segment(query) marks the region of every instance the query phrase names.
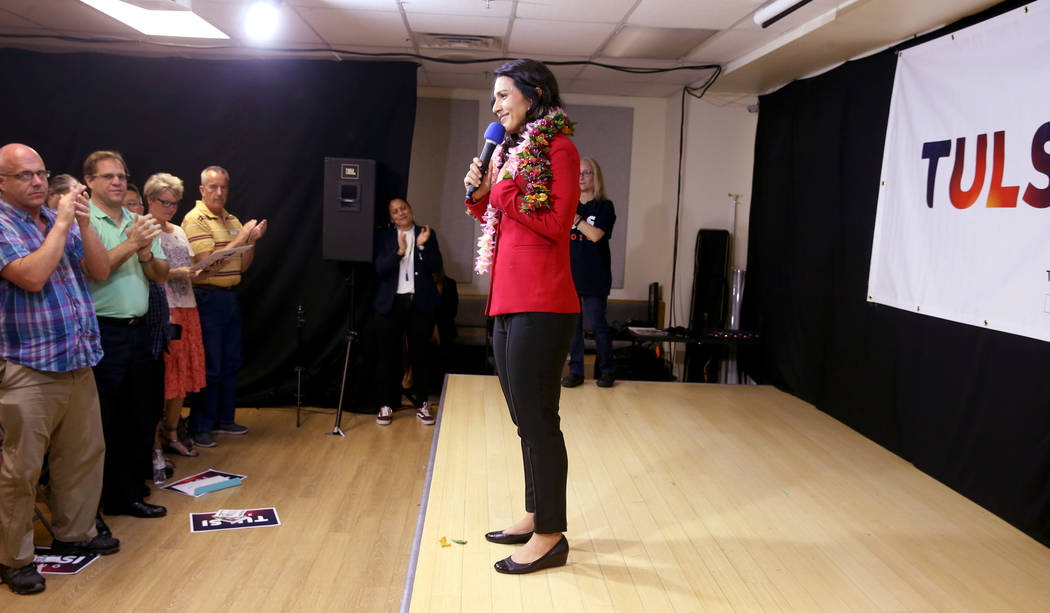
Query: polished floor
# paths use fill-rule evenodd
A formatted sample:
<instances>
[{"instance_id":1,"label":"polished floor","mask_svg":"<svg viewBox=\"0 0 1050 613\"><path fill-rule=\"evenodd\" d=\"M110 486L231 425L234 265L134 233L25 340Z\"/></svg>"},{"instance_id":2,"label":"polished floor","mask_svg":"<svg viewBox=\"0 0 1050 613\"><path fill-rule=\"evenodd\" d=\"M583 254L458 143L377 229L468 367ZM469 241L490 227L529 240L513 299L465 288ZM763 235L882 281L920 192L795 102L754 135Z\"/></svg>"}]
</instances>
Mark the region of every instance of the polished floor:
<instances>
[{"instance_id":1,"label":"polished floor","mask_svg":"<svg viewBox=\"0 0 1050 613\"><path fill-rule=\"evenodd\" d=\"M806 403L769 387L627 382L602 390L589 381L562 394L562 416L569 454L569 566L517 578L494 573L492 563L514 549L484 542L483 532L511 523L523 510L520 449L495 377L453 376L446 381L438 426L423 426L408 409L396 413L391 427L377 427L373 416L345 414L345 438L332 436L333 412L308 410L299 429L291 409L241 409L237 420L251 428L247 437L226 436L196 459L176 458L179 477L211 468L248 475L242 486L193 498L154 489L149 501L169 507L163 519L108 518L123 547L74 576L49 576L45 593L18 597L0 585L0 608L4 613L54 611L254 611L455 612L864 611L1050 612L1050 550ZM191 535L188 513L271 506L278 509L282 526Z\"/></svg>"},{"instance_id":2,"label":"polished floor","mask_svg":"<svg viewBox=\"0 0 1050 613\"><path fill-rule=\"evenodd\" d=\"M148 501L168 507L168 516L160 519L138 519L125 516L106 517L123 548L119 553L100 558L76 576L46 575L47 591L37 595L17 596L0 584L0 609L3 613L76 611L112 613L166 611L198 612L397 611L402 594L434 427L421 425L410 410L397 411L391 426L377 427L374 416L345 413L341 424L347 438L327 435L334 427L334 411L306 411L301 428L297 428L294 409L240 409L236 420L250 428L247 436L217 436L219 446L201 451L199 458L175 458L178 478L211 468L246 475L243 485L194 498L154 488ZM276 507L282 525L278 527L190 534L190 512ZM37 544L49 544L49 538L38 528Z\"/></svg>"},{"instance_id":3,"label":"polished floor","mask_svg":"<svg viewBox=\"0 0 1050 613\"><path fill-rule=\"evenodd\" d=\"M514 548L485 542L483 532L510 524L523 511L521 452L494 377L452 377L448 384L410 603L404 611L522 612L849 611L1050 611L1050 550L810 405L769 387L627 382L602 390L591 382L563 392L561 410L569 457L569 566L526 576L499 575L491 565Z\"/></svg>"}]
</instances>

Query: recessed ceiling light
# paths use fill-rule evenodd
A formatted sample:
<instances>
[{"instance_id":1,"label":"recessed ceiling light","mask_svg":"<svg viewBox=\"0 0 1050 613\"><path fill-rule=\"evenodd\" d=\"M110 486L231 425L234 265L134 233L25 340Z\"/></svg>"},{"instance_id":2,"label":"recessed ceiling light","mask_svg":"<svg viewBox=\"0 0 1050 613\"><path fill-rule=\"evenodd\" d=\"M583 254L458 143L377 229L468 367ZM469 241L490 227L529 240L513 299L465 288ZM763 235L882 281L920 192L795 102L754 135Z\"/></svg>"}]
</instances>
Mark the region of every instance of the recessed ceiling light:
<instances>
[{"instance_id":1,"label":"recessed ceiling light","mask_svg":"<svg viewBox=\"0 0 1050 613\"><path fill-rule=\"evenodd\" d=\"M276 32L278 24L278 8L276 2L269 0L257 0L249 7L245 17L245 31L249 38L258 41L265 41L271 39Z\"/></svg>"},{"instance_id":2,"label":"recessed ceiling light","mask_svg":"<svg viewBox=\"0 0 1050 613\"><path fill-rule=\"evenodd\" d=\"M184 0L169 0L163 3L154 1L147 4L151 6L172 6L171 10L142 8L134 3L120 0L80 0L80 1L129 26L146 35L191 38L228 39L228 36L191 11L187 9L189 3ZM136 4L143 4L143 0L137 0Z\"/></svg>"}]
</instances>

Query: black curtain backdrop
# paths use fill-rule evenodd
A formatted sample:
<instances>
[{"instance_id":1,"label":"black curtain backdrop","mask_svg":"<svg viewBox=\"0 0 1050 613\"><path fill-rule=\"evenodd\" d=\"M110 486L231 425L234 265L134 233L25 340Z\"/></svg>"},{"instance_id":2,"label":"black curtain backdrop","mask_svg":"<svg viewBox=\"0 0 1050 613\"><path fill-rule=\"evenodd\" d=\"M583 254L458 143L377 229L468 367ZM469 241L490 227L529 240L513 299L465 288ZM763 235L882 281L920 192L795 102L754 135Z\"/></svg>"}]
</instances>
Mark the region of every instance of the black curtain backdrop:
<instances>
[{"instance_id":1,"label":"black curtain backdrop","mask_svg":"<svg viewBox=\"0 0 1050 613\"><path fill-rule=\"evenodd\" d=\"M743 367L762 383L769 383L808 401L1044 543L1050 545L1050 376L1050 344L868 303L866 292L882 157L896 57L893 49L862 60L854 61L821 76L794 83L761 98L755 151L754 192L751 208L748 278L742 313L743 327L761 329L762 345L741 358ZM1022 4L1013 1L950 28L957 29Z\"/></svg>"},{"instance_id":2,"label":"black curtain backdrop","mask_svg":"<svg viewBox=\"0 0 1050 613\"><path fill-rule=\"evenodd\" d=\"M21 142L38 149L49 169L82 178L83 159L95 149L117 149L125 156L133 181L140 187L155 172L171 172L185 181L185 196L173 221L178 223L199 197L200 170L218 163L231 172L231 194L226 208L243 220L268 218L269 232L258 245L254 263L241 282L240 298L245 320L243 348L246 363L240 375L239 406L294 404L298 305L304 308L301 363L306 367L306 404L335 407L342 375L350 310L347 278L355 271L355 329L366 332L373 279L372 265L325 261L320 254L324 156L363 158L377 160L377 221L387 218L385 202L406 192L416 105L416 63L294 60L205 60L141 58L98 54L43 54L3 48L0 52L0 77L7 85L0 99L4 143ZM369 373L354 369L344 407L361 408L367 401ZM357 366L370 362L354 351ZM362 335L358 349L367 345L367 333Z\"/></svg>"}]
</instances>

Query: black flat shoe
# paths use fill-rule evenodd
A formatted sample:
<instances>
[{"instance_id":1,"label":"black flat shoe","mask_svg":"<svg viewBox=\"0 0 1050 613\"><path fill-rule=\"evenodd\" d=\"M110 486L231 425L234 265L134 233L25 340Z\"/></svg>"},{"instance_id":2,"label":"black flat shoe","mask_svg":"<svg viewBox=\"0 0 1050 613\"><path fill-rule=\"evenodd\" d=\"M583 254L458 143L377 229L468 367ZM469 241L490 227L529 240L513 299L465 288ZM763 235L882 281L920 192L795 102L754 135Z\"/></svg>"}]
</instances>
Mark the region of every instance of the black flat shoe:
<instances>
[{"instance_id":1,"label":"black flat shoe","mask_svg":"<svg viewBox=\"0 0 1050 613\"><path fill-rule=\"evenodd\" d=\"M559 542L554 545L548 552L533 562L526 564L515 563L510 556L494 563L495 571L505 574L525 574L549 568L559 567L566 564L569 551L569 546L567 540L563 535Z\"/></svg>"},{"instance_id":2,"label":"black flat shoe","mask_svg":"<svg viewBox=\"0 0 1050 613\"><path fill-rule=\"evenodd\" d=\"M166 516L166 508L159 505L155 505L141 501L129 503L127 507L121 507L112 509L108 508L104 508L104 513L108 515L129 515L140 518L158 518Z\"/></svg>"},{"instance_id":3,"label":"black flat shoe","mask_svg":"<svg viewBox=\"0 0 1050 613\"><path fill-rule=\"evenodd\" d=\"M490 542L501 544L522 544L528 542L534 531L518 534L508 534L502 531L493 531L485 534L485 538Z\"/></svg>"}]
</instances>

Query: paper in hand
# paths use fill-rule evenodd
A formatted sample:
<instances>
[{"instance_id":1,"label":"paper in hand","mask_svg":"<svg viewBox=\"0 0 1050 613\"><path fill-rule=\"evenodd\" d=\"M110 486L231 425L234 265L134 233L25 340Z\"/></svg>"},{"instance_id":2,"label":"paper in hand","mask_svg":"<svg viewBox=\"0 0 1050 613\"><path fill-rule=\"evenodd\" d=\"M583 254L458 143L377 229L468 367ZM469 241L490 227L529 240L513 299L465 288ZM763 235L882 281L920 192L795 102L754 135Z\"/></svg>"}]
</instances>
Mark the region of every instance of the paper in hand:
<instances>
[{"instance_id":1,"label":"paper in hand","mask_svg":"<svg viewBox=\"0 0 1050 613\"><path fill-rule=\"evenodd\" d=\"M242 253L252 248L252 245L243 245L238 247L218 250L202 260L190 266L191 271L203 270L209 268L218 263L224 262L235 255Z\"/></svg>"}]
</instances>

